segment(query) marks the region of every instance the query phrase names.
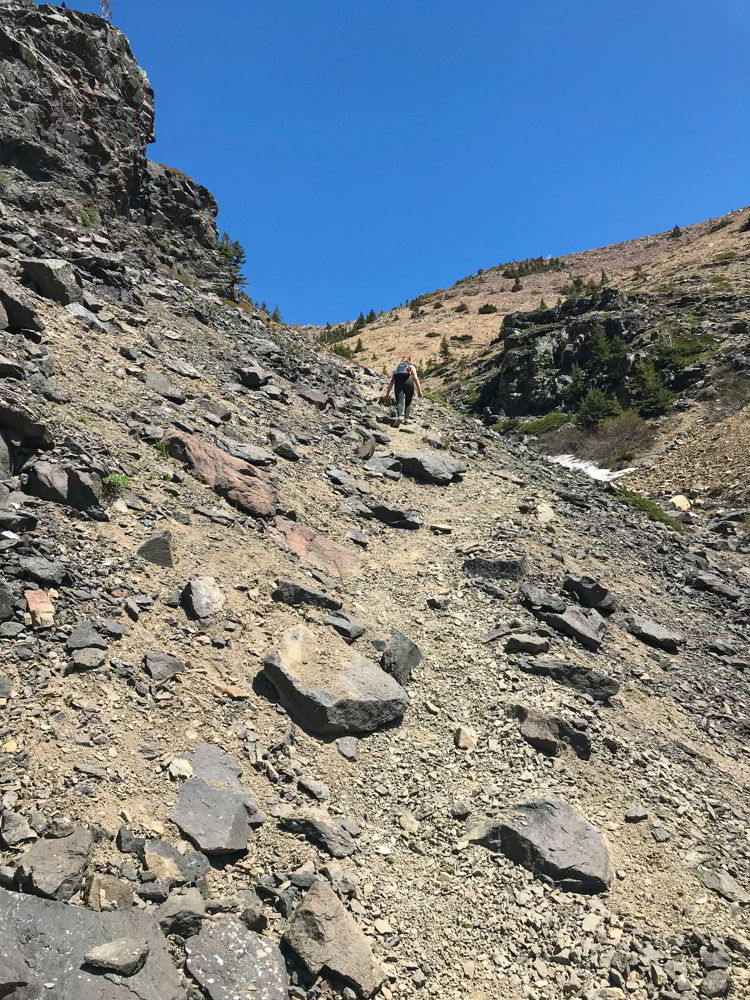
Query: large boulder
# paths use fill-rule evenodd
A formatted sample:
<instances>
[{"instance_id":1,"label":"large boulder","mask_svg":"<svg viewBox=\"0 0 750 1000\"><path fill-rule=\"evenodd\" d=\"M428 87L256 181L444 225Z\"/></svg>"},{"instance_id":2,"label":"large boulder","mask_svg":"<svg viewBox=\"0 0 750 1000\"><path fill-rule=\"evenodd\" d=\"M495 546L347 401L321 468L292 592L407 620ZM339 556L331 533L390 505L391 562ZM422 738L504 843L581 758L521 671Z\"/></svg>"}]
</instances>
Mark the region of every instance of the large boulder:
<instances>
[{"instance_id":1,"label":"large boulder","mask_svg":"<svg viewBox=\"0 0 750 1000\"><path fill-rule=\"evenodd\" d=\"M494 554L485 556L479 555L470 557L464 560L463 565L464 571L472 576L493 580L519 580L527 573L527 562L525 556L513 554Z\"/></svg>"},{"instance_id":2,"label":"large boulder","mask_svg":"<svg viewBox=\"0 0 750 1000\"><path fill-rule=\"evenodd\" d=\"M275 601L293 606L308 605L334 611L339 610L342 605L341 601L304 582L295 581L280 576L275 582L275 588L272 595Z\"/></svg>"},{"instance_id":3,"label":"large boulder","mask_svg":"<svg viewBox=\"0 0 750 1000\"><path fill-rule=\"evenodd\" d=\"M423 449L408 453L395 456L400 463L404 474L420 481L440 485L448 485L467 471L467 463L448 454L427 449Z\"/></svg>"},{"instance_id":4,"label":"large boulder","mask_svg":"<svg viewBox=\"0 0 750 1000\"><path fill-rule=\"evenodd\" d=\"M408 706L408 695L396 680L371 661L353 653L349 646L334 639L327 629L320 637L309 628L301 625L290 629L284 634L280 649L267 654L264 660L264 674L276 689L283 705L303 728L313 733L339 735L372 731L401 720Z\"/></svg>"},{"instance_id":5,"label":"large boulder","mask_svg":"<svg viewBox=\"0 0 750 1000\"><path fill-rule=\"evenodd\" d=\"M186 1000L178 972L171 960L165 939L153 918L134 908L107 912L98 912L82 907L37 898L0 889L0 995L28 999L45 997L78 1000ZM86 964L85 957L100 948L126 939L138 941L146 953L142 966L124 979L116 975L105 975Z\"/></svg>"},{"instance_id":6,"label":"large boulder","mask_svg":"<svg viewBox=\"0 0 750 1000\"><path fill-rule=\"evenodd\" d=\"M25 330L42 331L44 327L31 296L4 271L0 268L0 302L7 316L8 326L12 332Z\"/></svg>"},{"instance_id":7,"label":"large boulder","mask_svg":"<svg viewBox=\"0 0 750 1000\"><path fill-rule=\"evenodd\" d=\"M197 619L202 619L210 617L218 613L224 606L225 598L214 577L206 576L192 578L183 592L182 597L183 605L190 616Z\"/></svg>"},{"instance_id":8,"label":"large boulder","mask_svg":"<svg viewBox=\"0 0 750 1000\"><path fill-rule=\"evenodd\" d=\"M327 882L318 879L312 886L294 912L284 934L284 942L303 964L311 976L316 977L324 970L355 990L361 997L369 997L377 990L384 978L374 958L368 939Z\"/></svg>"},{"instance_id":9,"label":"large boulder","mask_svg":"<svg viewBox=\"0 0 750 1000\"><path fill-rule=\"evenodd\" d=\"M100 508L103 495L102 481L96 473L80 471L72 468L44 461L38 461L27 469L24 491L33 496L81 511L95 511Z\"/></svg>"},{"instance_id":10,"label":"large boulder","mask_svg":"<svg viewBox=\"0 0 750 1000\"><path fill-rule=\"evenodd\" d=\"M422 653L418 646L407 636L399 630L394 629L386 643L381 660L381 665L385 671L395 678L399 684L404 685L411 679L412 671L422 662Z\"/></svg>"},{"instance_id":11,"label":"large boulder","mask_svg":"<svg viewBox=\"0 0 750 1000\"><path fill-rule=\"evenodd\" d=\"M39 293L64 305L83 301L83 292L75 271L71 264L65 260L51 259L27 259L22 263L24 276L35 286Z\"/></svg>"},{"instance_id":12,"label":"large boulder","mask_svg":"<svg viewBox=\"0 0 750 1000\"><path fill-rule=\"evenodd\" d=\"M89 861L93 840L91 833L83 828L77 828L69 836L57 839L47 839L39 841L22 856L15 873L15 884L23 891L55 900L69 900L81 887Z\"/></svg>"},{"instance_id":13,"label":"large boulder","mask_svg":"<svg viewBox=\"0 0 750 1000\"><path fill-rule=\"evenodd\" d=\"M615 597L609 589L589 576L578 576L572 575L565 578L563 589L575 595L583 606L590 608L594 608L602 614L611 614L616 608L617 603Z\"/></svg>"},{"instance_id":14,"label":"large boulder","mask_svg":"<svg viewBox=\"0 0 750 1000\"><path fill-rule=\"evenodd\" d=\"M598 651L601 646L606 629L606 622L594 608L585 611L574 606L569 606L561 613L551 613L537 612L537 617L565 636L572 638L591 651Z\"/></svg>"},{"instance_id":15,"label":"large boulder","mask_svg":"<svg viewBox=\"0 0 750 1000\"><path fill-rule=\"evenodd\" d=\"M588 759L591 754L591 742L585 732L575 728L564 720L533 708L518 705L514 710L519 722L519 731L524 740L536 749L547 756L553 757L558 756L562 748L567 743L580 759Z\"/></svg>"},{"instance_id":16,"label":"large boulder","mask_svg":"<svg viewBox=\"0 0 750 1000\"><path fill-rule=\"evenodd\" d=\"M238 1000L245 997L254 1000L288 1000L289 986L285 963L277 945L268 938L249 930L237 917L226 917L219 920L204 923L199 933L189 938L185 945L188 972L211 1000Z\"/></svg>"},{"instance_id":17,"label":"large boulder","mask_svg":"<svg viewBox=\"0 0 750 1000\"><path fill-rule=\"evenodd\" d=\"M511 860L520 864L537 874L546 875L562 888L579 893L599 893L608 890L613 876L609 850L606 840L575 808L560 800L546 798L512 806L497 817L487 820L470 831L469 838L502 853Z\"/></svg>"},{"instance_id":18,"label":"large boulder","mask_svg":"<svg viewBox=\"0 0 750 1000\"><path fill-rule=\"evenodd\" d=\"M163 441L170 455L185 463L198 480L213 488L235 506L255 517L264 518L273 515L276 505L275 492L266 474L241 459L236 458L196 436L174 427L166 431Z\"/></svg>"}]
</instances>

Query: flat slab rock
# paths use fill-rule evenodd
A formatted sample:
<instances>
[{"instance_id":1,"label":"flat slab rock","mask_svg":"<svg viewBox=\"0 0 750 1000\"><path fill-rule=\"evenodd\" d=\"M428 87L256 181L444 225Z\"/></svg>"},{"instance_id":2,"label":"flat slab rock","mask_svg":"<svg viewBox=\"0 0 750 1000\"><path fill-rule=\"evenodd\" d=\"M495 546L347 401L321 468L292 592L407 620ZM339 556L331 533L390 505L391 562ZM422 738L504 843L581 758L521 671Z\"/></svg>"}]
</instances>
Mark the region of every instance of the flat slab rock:
<instances>
[{"instance_id":1,"label":"flat slab rock","mask_svg":"<svg viewBox=\"0 0 750 1000\"><path fill-rule=\"evenodd\" d=\"M633 615L627 621L628 631L643 643L670 653L677 653L684 640L682 636L668 629L649 619Z\"/></svg>"},{"instance_id":2,"label":"flat slab rock","mask_svg":"<svg viewBox=\"0 0 750 1000\"><path fill-rule=\"evenodd\" d=\"M383 976L374 958L369 941L352 916L326 881L320 880L313 884L294 912L284 934L284 943L296 954L311 976L316 976L324 970L355 989L361 997L370 997L382 983Z\"/></svg>"},{"instance_id":3,"label":"flat slab rock","mask_svg":"<svg viewBox=\"0 0 750 1000\"><path fill-rule=\"evenodd\" d=\"M135 909L99 913L86 908L15 893L0 889L0 989L6 990L9 983L17 987L9 995L30 998L44 997L79 1000L186 1000L178 973L169 956L166 941L153 918ZM101 947L129 938L142 944L147 952L141 968L125 978L113 974L103 975L86 965L84 957Z\"/></svg>"},{"instance_id":4,"label":"flat slab rock","mask_svg":"<svg viewBox=\"0 0 750 1000\"><path fill-rule=\"evenodd\" d=\"M332 636L329 629L320 637L309 628L301 625L289 629L284 635L279 649L268 653L264 660L264 674L276 689L283 705L303 728L314 733L336 735L369 732L401 720L409 704L408 694L396 680L370 660L353 653L352 649Z\"/></svg>"},{"instance_id":5,"label":"flat slab rock","mask_svg":"<svg viewBox=\"0 0 750 1000\"><path fill-rule=\"evenodd\" d=\"M396 455L395 458L400 462L403 473L419 481L439 485L448 485L467 471L467 463L444 452L423 449L409 453Z\"/></svg>"},{"instance_id":6,"label":"flat slab rock","mask_svg":"<svg viewBox=\"0 0 750 1000\"><path fill-rule=\"evenodd\" d=\"M224 917L218 920L204 923L199 933L189 938L185 945L187 956L187 969L192 977L212 1000L238 1000L251 997L255 1000L287 1000L289 988L286 966L278 947L269 939L250 930L236 917Z\"/></svg>"},{"instance_id":7,"label":"flat slab rock","mask_svg":"<svg viewBox=\"0 0 750 1000\"><path fill-rule=\"evenodd\" d=\"M511 860L534 872L552 878L562 889L582 893L598 893L606 891L611 883L613 875L608 844L602 834L572 806L560 800L545 798L511 807L495 818L485 821L469 833L469 839L499 851Z\"/></svg>"},{"instance_id":8,"label":"flat slab rock","mask_svg":"<svg viewBox=\"0 0 750 1000\"><path fill-rule=\"evenodd\" d=\"M193 770L193 777L188 778L181 787L177 800L170 816L172 822L207 855L231 854L245 851L252 832L249 818L257 812L256 798L239 782L240 764L219 748L206 743L184 757Z\"/></svg>"},{"instance_id":9,"label":"flat slab rock","mask_svg":"<svg viewBox=\"0 0 750 1000\"><path fill-rule=\"evenodd\" d=\"M520 659L517 666L528 673L551 678L559 683L589 695L596 700L606 703L618 693L620 685L615 679L597 670L572 661L553 658L546 659L537 658L528 660Z\"/></svg>"},{"instance_id":10,"label":"flat slab rock","mask_svg":"<svg viewBox=\"0 0 750 1000\"><path fill-rule=\"evenodd\" d=\"M302 563L341 580L352 579L359 575L364 564L364 557L359 551L345 547L312 528L306 525L277 516L273 529L269 533L282 548L298 555Z\"/></svg>"}]
</instances>

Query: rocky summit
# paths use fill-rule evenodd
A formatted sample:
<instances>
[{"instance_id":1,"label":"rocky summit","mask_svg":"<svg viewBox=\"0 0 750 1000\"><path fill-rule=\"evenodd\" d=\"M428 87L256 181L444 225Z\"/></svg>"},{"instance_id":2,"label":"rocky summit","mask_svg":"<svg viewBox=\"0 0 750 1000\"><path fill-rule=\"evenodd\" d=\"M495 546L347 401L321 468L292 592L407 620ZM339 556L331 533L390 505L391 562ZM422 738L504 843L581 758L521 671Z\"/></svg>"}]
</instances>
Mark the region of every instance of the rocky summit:
<instances>
[{"instance_id":1,"label":"rocky summit","mask_svg":"<svg viewBox=\"0 0 750 1000\"><path fill-rule=\"evenodd\" d=\"M651 520L612 486L550 464L523 441L454 409L421 399L413 422L400 429L383 405L383 376L335 356L232 293L232 274L218 243L212 195L177 170L151 163L154 96L124 37L103 20L59 7L3 0L0 12L0 997L190 1000L418 997L524 1000L681 1000L750 994L749 570L746 546L725 544L743 518ZM515 400L525 352L554 359L568 314L563 310L548 331L515 319L510 325L518 363L492 382L492 399ZM548 365L537 377L551 399L565 387ZM599 309L621 309L600 293Z\"/></svg>"}]
</instances>

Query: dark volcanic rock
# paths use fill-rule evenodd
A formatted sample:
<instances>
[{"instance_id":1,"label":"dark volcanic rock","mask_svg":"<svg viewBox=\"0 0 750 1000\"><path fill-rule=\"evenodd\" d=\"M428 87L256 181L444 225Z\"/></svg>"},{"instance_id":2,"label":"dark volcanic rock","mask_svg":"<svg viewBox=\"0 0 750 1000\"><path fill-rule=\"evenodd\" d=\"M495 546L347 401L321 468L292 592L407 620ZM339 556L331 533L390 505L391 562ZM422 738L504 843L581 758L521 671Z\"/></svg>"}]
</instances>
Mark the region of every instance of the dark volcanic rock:
<instances>
[{"instance_id":1,"label":"dark volcanic rock","mask_svg":"<svg viewBox=\"0 0 750 1000\"><path fill-rule=\"evenodd\" d=\"M29 330L42 331L43 325L31 296L12 279L4 270L0 269L0 302L7 317L9 329L13 331ZM0 134L0 149L2 146L2 138Z\"/></svg>"},{"instance_id":2,"label":"dark volcanic rock","mask_svg":"<svg viewBox=\"0 0 750 1000\"><path fill-rule=\"evenodd\" d=\"M337 735L372 731L401 720L408 706L408 695L396 680L371 661L353 653L346 645L339 649L329 640L323 646L305 626L296 626L285 633L280 650L268 653L264 659L264 674L277 690L281 702L300 725L310 732Z\"/></svg>"},{"instance_id":3,"label":"dark volcanic rock","mask_svg":"<svg viewBox=\"0 0 750 1000\"><path fill-rule=\"evenodd\" d=\"M339 610L342 605L341 601L331 597L327 594L304 583L295 581L285 578L278 578L272 597L277 601L294 606L309 605L335 611Z\"/></svg>"},{"instance_id":4,"label":"dark volcanic rock","mask_svg":"<svg viewBox=\"0 0 750 1000\"><path fill-rule=\"evenodd\" d=\"M418 646L408 637L398 630L393 630L387 642L381 658L381 667L402 685L406 684L411 679L412 671L422 662L422 653Z\"/></svg>"},{"instance_id":5,"label":"dark volcanic rock","mask_svg":"<svg viewBox=\"0 0 750 1000\"><path fill-rule=\"evenodd\" d=\"M100 507L103 495L102 479L94 473L85 472L40 460L28 468L25 490L30 495L78 510L94 510Z\"/></svg>"},{"instance_id":6,"label":"dark volcanic rock","mask_svg":"<svg viewBox=\"0 0 750 1000\"><path fill-rule=\"evenodd\" d=\"M573 606L569 606L561 613L553 613L537 612L537 616L543 621L562 634L574 639L586 648L596 652L600 648L606 629L606 623L595 609L585 612Z\"/></svg>"},{"instance_id":7,"label":"dark volcanic rock","mask_svg":"<svg viewBox=\"0 0 750 1000\"><path fill-rule=\"evenodd\" d=\"M167 568L173 568L175 564L172 542L172 536L170 530L166 530L155 533L138 546L137 552L140 557L155 565Z\"/></svg>"},{"instance_id":8,"label":"dark volcanic rock","mask_svg":"<svg viewBox=\"0 0 750 1000\"><path fill-rule=\"evenodd\" d=\"M333 628L350 643L361 637L366 631L365 626L357 619L341 611L337 611L328 616L323 623Z\"/></svg>"},{"instance_id":9,"label":"dark volcanic rock","mask_svg":"<svg viewBox=\"0 0 750 1000\"><path fill-rule=\"evenodd\" d=\"M563 583L563 589L575 595L583 606L590 608L594 608L602 614L611 614L616 608L616 599L610 590L590 577L586 576L568 576Z\"/></svg>"},{"instance_id":10,"label":"dark volcanic rock","mask_svg":"<svg viewBox=\"0 0 750 1000\"><path fill-rule=\"evenodd\" d=\"M368 504L367 508L372 516L390 527L415 530L421 527L425 522L416 510L405 506L392 505L380 503L381 504Z\"/></svg>"},{"instance_id":11,"label":"dark volcanic rock","mask_svg":"<svg viewBox=\"0 0 750 1000\"><path fill-rule=\"evenodd\" d=\"M29 279L41 294L64 305L83 301L83 293L73 268L68 261L57 259L26 259L22 263L24 276Z\"/></svg>"},{"instance_id":12,"label":"dark volcanic rock","mask_svg":"<svg viewBox=\"0 0 750 1000\"><path fill-rule=\"evenodd\" d=\"M464 571L471 575L493 580L499 579L518 580L525 576L527 569L526 558L519 555L494 555L486 557L475 556L464 560L463 567Z\"/></svg>"},{"instance_id":13,"label":"dark volcanic rock","mask_svg":"<svg viewBox=\"0 0 750 1000\"><path fill-rule=\"evenodd\" d=\"M160 683L167 680L176 675L184 670L186 666L184 662L171 654L165 653L155 650L147 650L144 654L144 666L149 674L155 682Z\"/></svg>"},{"instance_id":14,"label":"dark volcanic rock","mask_svg":"<svg viewBox=\"0 0 750 1000\"><path fill-rule=\"evenodd\" d=\"M229 916L203 925L199 933L189 938L185 945L188 972L212 1000L236 1000L250 996L255 1000L288 1000L289 986L285 963L277 946L269 939L249 930L237 917Z\"/></svg>"},{"instance_id":15,"label":"dark volcanic rock","mask_svg":"<svg viewBox=\"0 0 750 1000\"><path fill-rule=\"evenodd\" d=\"M34 898L0 889L0 994L24 1000L46 996L68 1000L176 1000L185 1000L179 976L169 956L165 940L153 918L134 909L102 913L69 904ZM143 964L124 981L114 976L103 976L87 965L84 958L91 950L125 939L137 941L147 951ZM18 991L7 992L7 985L19 986ZM53 990L44 987L51 982L55 985Z\"/></svg>"},{"instance_id":16,"label":"dark volcanic rock","mask_svg":"<svg viewBox=\"0 0 750 1000\"><path fill-rule=\"evenodd\" d=\"M32 580L44 586L50 586L59 587L68 579L68 573L66 568L61 562L51 561L43 557L32 556L19 559L19 566L25 578Z\"/></svg>"},{"instance_id":17,"label":"dark volcanic rock","mask_svg":"<svg viewBox=\"0 0 750 1000\"><path fill-rule=\"evenodd\" d=\"M517 706L515 712L520 724L519 730L523 738L533 747L548 756L558 756L563 744L568 744L580 759L588 759L591 754L591 743L587 735L556 716L552 716L535 709Z\"/></svg>"},{"instance_id":18,"label":"dark volcanic rock","mask_svg":"<svg viewBox=\"0 0 750 1000\"><path fill-rule=\"evenodd\" d=\"M419 450L414 452L395 456L400 463L404 474L420 481L440 485L447 485L466 472L468 466L466 462L443 452L428 450Z\"/></svg>"},{"instance_id":19,"label":"dark volcanic rock","mask_svg":"<svg viewBox=\"0 0 750 1000\"><path fill-rule=\"evenodd\" d=\"M469 838L480 842L536 873L548 876L565 890L586 893L599 893L607 890L613 877L608 845L602 835L576 810L565 802L553 799L543 799L513 806L497 817L489 820L470 832Z\"/></svg>"},{"instance_id":20,"label":"dark volcanic rock","mask_svg":"<svg viewBox=\"0 0 750 1000\"><path fill-rule=\"evenodd\" d=\"M677 653L680 646L684 640L681 636L661 626L657 623L649 619L633 615L627 621L627 628L638 639L648 645L672 653Z\"/></svg>"},{"instance_id":21,"label":"dark volcanic rock","mask_svg":"<svg viewBox=\"0 0 750 1000\"><path fill-rule=\"evenodd\" d=\"M22 856L17 867L15 878L17 886L25 892L53 899L62 900L70 899L81 886L88 863L93 840L91 833L83 828L77 828L67 837L39 841Z\"/></svg>"},{"instance_id":22,"label":"dark volcanic rock","mask_svg":"<svg viewBox=\"0 0 750 1000\"><path fill-rule=\"evenodd\" d=\"M549 677L560 683L589 695L599 701L606 702L617 694L620 685L617 681L595 669L570 661L549 658L549 659L518 660L518 666L527 673Z\"/></svg>"},{"instance_id":23,"label":"dark volcanic rock","mask_svg":"<svg viewBox=\"0 0 750 1000\"><path fill-rule=\"evenodd\" d=\"M334 857L341 858L349 856L357 850L356 843L350 831L351 824L341 816L331 816L319 809L309 809L281 819L280 824L283 829L300 834L326 851Z\"/></svg>"}]
</instances>

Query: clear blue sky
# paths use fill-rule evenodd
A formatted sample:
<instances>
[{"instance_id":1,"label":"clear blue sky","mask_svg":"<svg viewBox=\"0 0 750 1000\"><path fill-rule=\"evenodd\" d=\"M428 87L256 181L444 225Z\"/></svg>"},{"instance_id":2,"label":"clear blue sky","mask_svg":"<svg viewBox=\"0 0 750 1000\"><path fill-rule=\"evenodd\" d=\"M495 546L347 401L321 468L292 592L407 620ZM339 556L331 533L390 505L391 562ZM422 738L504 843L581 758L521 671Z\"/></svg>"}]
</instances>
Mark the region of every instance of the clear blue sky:
<instances>
[{"instance_id":1,"label":"clear blue sky","mask_svg":"<svg viewBox=\"0 0 750 1000\"><path fill-rule=\"evenodd\" d=\"M113 0L115 23L126 32L157 93L156 141L151 157L184 170L213 190L221 206L220 225L247 247L250 295L280 307L287 322L336 322L373 307L379 310L504 260L582 250L718 215L750 202L750 1L740 0L290 0ZM98 11L98 0L71 0L70 7Z\"/></svg>"}]
</instances>

